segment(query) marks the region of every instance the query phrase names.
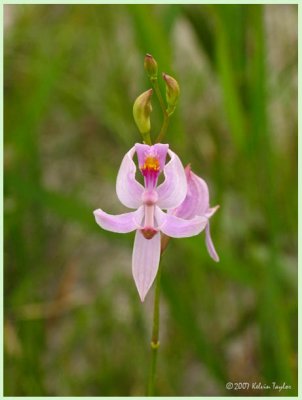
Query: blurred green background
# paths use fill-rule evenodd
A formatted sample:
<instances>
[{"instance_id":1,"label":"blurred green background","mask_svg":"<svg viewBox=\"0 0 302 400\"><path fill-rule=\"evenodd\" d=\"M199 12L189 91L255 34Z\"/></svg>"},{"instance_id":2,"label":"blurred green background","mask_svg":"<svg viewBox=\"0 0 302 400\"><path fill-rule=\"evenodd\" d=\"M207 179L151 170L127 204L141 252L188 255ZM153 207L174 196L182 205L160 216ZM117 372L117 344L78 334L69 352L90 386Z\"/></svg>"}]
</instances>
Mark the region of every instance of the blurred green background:
<instances>
[{"instance_id":1,"label":"blurred green background","mask_svg":"<svg viewBox=\"0 0 302 400\"><path fill-rule=\"evenodd\" d=\"M131 257L134 234L122 235L106 232L96 225L91 211L100 207L112 214L124 211L115 194L115 180L122 157L140 138L132 117L132 105L135 98L151 86L142 67L146 51L155 56L161 70L176 77L181 87L181 99L165 139L186 164L190 162L194 171L208 181L212 204L221 206L211 223L212 237L221 259L217 265L207 254L203 234L193 238L172 240L164 257L159 361L156 394L164 396L242 395L297 395L297 5L11 5L5 7L4 77L5 81L5 270L4 285L5 318L4 322L5 396L45 396L144 395L149 363L153 289L141 305L131 274ZM292 388L277 392L272 389L227 391L225 385L227 381L287 384ZM153 131L157 135L161 122L160 110L154 100Z\"/></svg>"}]
</instances>

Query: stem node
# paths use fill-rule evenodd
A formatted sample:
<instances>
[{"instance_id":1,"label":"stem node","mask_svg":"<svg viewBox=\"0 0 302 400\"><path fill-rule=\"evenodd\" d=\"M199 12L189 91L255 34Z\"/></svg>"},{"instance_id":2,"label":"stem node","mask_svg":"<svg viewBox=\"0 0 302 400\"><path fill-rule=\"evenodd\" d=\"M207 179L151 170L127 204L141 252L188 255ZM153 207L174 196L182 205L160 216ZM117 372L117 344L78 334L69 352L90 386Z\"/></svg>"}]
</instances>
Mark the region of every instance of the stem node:
<instances>
[{"instance_id":1,"label":"stem node","mask_svg":"<svg viewBox=\"0 0 302 400\"><path fill-rule=\"evenodd\" d=\"M160 343L158 340L157 342L151 341L151 348L154 349L158 349L160 345Z\"/></svg>"}]
</instances>

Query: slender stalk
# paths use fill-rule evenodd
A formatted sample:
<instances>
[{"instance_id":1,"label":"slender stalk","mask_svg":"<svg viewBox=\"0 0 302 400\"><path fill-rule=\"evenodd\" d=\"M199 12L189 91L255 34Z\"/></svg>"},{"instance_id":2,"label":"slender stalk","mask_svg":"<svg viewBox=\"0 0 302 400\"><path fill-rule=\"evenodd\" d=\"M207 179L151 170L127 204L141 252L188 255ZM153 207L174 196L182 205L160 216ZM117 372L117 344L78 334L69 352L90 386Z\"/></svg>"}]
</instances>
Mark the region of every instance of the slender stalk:
<instances>
[{"instance_id":1,"label":"slender stalk","mask_svg":"<svg viewBox=\"0 0 302 400\"><path fill-rule=\"evenodd\" d=\"M152 78L150 79L154 89L157 97L159 101L161 107L164 117L167 112L166 111L166 107L160 91L157 78Z\"/></svg>"},{"instance_id":2,"label":"slender stalk","mask_svg":"<svg viewBox=\"0 0 302 400\"><path fill-rule=\"evenodd\" d=\"M156 279L156 284L154 298L153 318L153 322L151 344L151 359L149 375L149 379L147 393L148 396L153 396L155 391L155 384L157 361L158 350L160 345L159 338L159 322L160 308L159 310L160 302L160 292L161 270L161 263L160 261ZM164 119L160 132L157 138L156 142L161 142L167 130L170 116L167 110L159 88L157 78L151 78L151 81L162 110ZM168 244L169 240L168 236L163 235L161 239L161 255L165 250ZM151 140L149 135L148 141Z\"/></svg>"},{"instance_id":3,"label":"slender stalk","mask_svg":"<svg viewBox=\"0 0 302 400\"><path fill-rule=\"evenodd\" d=\"M163 98L160 91L157 78L152 78L150 79L157 97L159 101L161 109L162 109L164 120L159 134L156 140L156 143L161 142L165 135L168 127L169 122L169 118L170 116L167 111L166 108Z\"/></svg>"},{"instance_id":4,"label":"slender stalk","mask_svg":"<svg viewBox=\"0 0 302 400\"><path fill-rule=\"evenodd\" d=\"M151 138L150 136L150 132L149 132L142 134L143 139L144 143L145 143L151 146L152 144Z\"/></svg>"},{"instance_id":5,"label":"slender stalk","mask_svg":"<svg viewBox=\"0 0 302 400\"><path fill-rule=\"evenodd\" d=\"M149 379L147 395L152 396L154 395L155 385L156 370L157 360L158 349L160 344L159 339L159 315L160 293L161 267L161 264L159 264L159 268L157 274L156 281L156 285L154 299L153 322L152 332L151 347L151 361L149 375Z\"/></svg>"},{"instance_id":6,"label":"slender stalk","mask_svg":"<svg viewBox=\"0 0 302 400\"><path fill-rule=\"evenodd\" d=\"M156 140L156 143L160 143L163 139L166 133L168 127L169 121L169 116L166 112L165 118L164 116L164 121L160 132Z\"/></svg>"}]
</instances>

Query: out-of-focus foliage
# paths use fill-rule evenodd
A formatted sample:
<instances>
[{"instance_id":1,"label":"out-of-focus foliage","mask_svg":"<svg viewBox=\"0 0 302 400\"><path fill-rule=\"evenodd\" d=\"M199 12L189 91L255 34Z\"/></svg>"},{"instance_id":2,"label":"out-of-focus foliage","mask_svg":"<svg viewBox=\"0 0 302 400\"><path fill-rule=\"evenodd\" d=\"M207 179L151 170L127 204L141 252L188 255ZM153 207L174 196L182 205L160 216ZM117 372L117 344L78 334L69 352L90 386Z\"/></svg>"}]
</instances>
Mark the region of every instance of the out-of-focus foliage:
<instances>
[{"instance_id":1,"label":"out-of-focus foliage","mask_svg":"<svg viewBox=\"0 0 302 400\"><path fill-rule=\"evenodd\" d=\"M186 164L190 162L194 171L209 182L212 205L221 204L220 209L211 221L212 236L221 259L217 265L210 259L204 246L204 236L171 241L163 260L163 288L157 394L168 396L231 395L224 387L227 381L291 384L291 390L240 390L232 393L244 395L297 395L297 5L223 5L26 5L5 7L5 319L5 396L144 395L147 378L153 291L141 305L131 274L131 253L134 235L112 234L102 230L94 223L92 211L99 207L111 213L124 211L115 195L115 178L123 155L140 138L132 117L133 100L150 86L143 69L144 53L153 53L161 70L176 77L181 87L181 97L166 139ZM154 103L153 138L158 133L161 121L160 109Z\"/></svg>"}]
</instances>

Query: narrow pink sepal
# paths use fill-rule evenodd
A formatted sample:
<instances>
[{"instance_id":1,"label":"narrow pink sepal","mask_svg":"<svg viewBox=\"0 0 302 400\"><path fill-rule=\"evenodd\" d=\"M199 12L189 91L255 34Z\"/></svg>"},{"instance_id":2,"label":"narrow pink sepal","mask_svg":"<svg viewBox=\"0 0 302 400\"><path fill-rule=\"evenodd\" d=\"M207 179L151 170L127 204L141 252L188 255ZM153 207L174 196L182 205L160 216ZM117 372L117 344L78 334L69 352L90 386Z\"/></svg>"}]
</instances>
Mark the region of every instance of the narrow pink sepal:
<instances>
[{"instance_id":1,"label":"narrow pink sepal","mask_svg":"<svg viewBox=\"0 0 302 400\"><path fill-rule=\"evenodd\" d=\"M217 206L207 209L205 213L203 214L208 218L212 217L214 214L220 207L218 204Z\"/></svg>"},{"instance_id":2,"label":"narrow pink sepal","mask_svg":"<svg viewBox=\"0 0 302 400\"><path fill-rule=\"evenodd\" d=\"M162 184L157 187L158 199L157 205L162 209L166 209L178 207L183 201L185 199L187 191L187 181L184 169L182 164L179 158L175 153L168 149L168 153L171 159L165 166L163 171L165 176L165 180Z\"/></svg>"},{"instance_id":3,"label":"narrow pink sepal","mask_svg":"<svg viewBox=\"0 0 302 400\"><path fill-rule=\"evenodd\" d=\"M211 257L214 261L219 262L219 257L216 251L213 243L211 238L210 231L210 224L208 223L205 230L206 238L206 243L207 249Z\"/></svg>"},{"instance_id":4,"label":"narrow pink sepal","mask_svg":"<svg viewBox=\"0 0 302 400\"><path fill-rule=\"evenodd\" d=\"M142 203L142 195L144 191L144 187L135 179L136 170L136 166L133 160L133 158L135 151L135 145L127 152L123 159L117 176L116 187L116 192L118 197L122 204L129 208L138 208Z\"/></svg>"},{"instance_id":5,"label":"narrow pink sepal","mask_svg":"<svg viewBox=\"0 0 302 400\"><path fill-rule=\"evenodd\" d=\"M118 215L114 215L108 214L102 210L98 209L93 212L96 220L97 224L104 229L112 232L121 233L127 233L137 229L141 228L141 224L144 214L144 206L140 206L136 211Z\"/></svg>"},{"instance_id":6,"label":"narrow pink sepal","mask_svg":"<svg viewBox=\"0 0 302 400\"><path fill-rule=\"evenodd\" d=\"M145 297L149 290L156 276L158 269L160 257L160 244L161 240L160 233L158 233L151 239L146 239L138 229L135 237L132 260L132 267L133 277L140 297L142 302L144 301Z\"/></svg>"},{"instance_id":7,"label":"narrow pink sepal","mask_svg":"<svg viewBox=\"0 0 302 400\"><path fill-rule=\"evenodd\" d=\"M168 236L176 238L189 237L194 236L200 233L206 226L208 222L207 218L203 216L196 216L193 218L188 220L177 217L177 216L164 213L159 207L156 207L155 212L155 218L158 224L158 229Z\"/></svg>"}]
</instances>

